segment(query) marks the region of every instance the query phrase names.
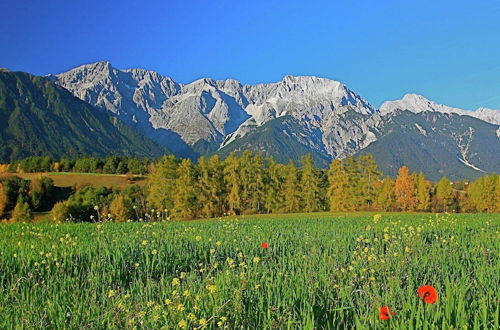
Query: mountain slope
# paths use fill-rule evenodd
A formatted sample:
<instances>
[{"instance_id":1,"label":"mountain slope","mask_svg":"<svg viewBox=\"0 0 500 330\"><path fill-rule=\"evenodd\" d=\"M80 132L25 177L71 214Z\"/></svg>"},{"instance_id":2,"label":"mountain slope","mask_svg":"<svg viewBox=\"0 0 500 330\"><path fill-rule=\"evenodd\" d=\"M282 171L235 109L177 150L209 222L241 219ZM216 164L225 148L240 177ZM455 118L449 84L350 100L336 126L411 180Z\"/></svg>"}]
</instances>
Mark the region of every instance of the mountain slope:
<instances>
[{"instance_id":1,"label":"mountain slope","mask_svg":"<svg viewBox=\"0 0 500 330\"><path fill-rule=\"evenodd\" d=\"M5 162L33 155L48 155L54 157L68 156L72 157L85 154L103 156L110 154L116 154L155 157L167 152L167 149L148 139L126 125L116 118L97 110L90 105L76 98L67 90L51 82L47 78L37 77L23 72L0 72L0 161Z\"/></svg>"},{"instance_id":2,"label":"mountain slope","mask_svg":"<svg viewBox=\"0 0 500 330\"><path fill-rule=\"evenodd\" d=\"M362 150L358 154L372 153L376 158L381 169L387 175L396 175L399 167L405 165L409 166L412 171L423 171L430 180L438 180L443 174L453 180L469 179L500 170L500 138L497 134L500 127L469 116L458 115L453 113L429 112L416 113L398 110L386 116L376 129L377 140Z\"/></svg>"}]
</instances>

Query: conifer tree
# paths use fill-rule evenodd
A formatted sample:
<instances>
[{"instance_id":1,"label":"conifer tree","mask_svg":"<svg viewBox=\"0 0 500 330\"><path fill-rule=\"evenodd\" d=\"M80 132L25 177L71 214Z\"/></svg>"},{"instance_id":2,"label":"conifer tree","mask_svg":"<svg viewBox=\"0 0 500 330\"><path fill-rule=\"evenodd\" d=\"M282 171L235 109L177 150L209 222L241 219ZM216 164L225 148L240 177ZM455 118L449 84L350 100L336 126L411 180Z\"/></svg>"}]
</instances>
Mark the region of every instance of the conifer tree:
<instances>
[{"instance_id":1,"label":"conifer tree","mask_svg":"<svg viewBox=\"0 0 500 330\"><path fill-rule=\"evenodd\" d=\"M202 156L198 161L199 176L198 181L198 202L201 209L201 215L208 218L221 214L223 185L223 181L221 165L218 156L216 155L211 157L208 161Z\"/></svg>"},{"instance_id":2,"label":"conifer tree","mask_svg":"<svg viewBox=\"0 0 500 330\"><path fill-rule=\"evenodd\" d=\"M446 177L442 177L442 178L439 182L436 187L436 195L435 193L436 205L438 211L445 212L450 211L450 209L453 204L454 198L453 189L450 182Z\"/></svg>"},{"instance_id":3,"label":"conifer tree","mask_svg":"<svg viewBox=\"0 0 500 330\"><path fill-rule=\"evenodd\" d=\"M417 177L416 188L417 186L417 195L418 203L416 209L420 211L428 211L430 207L431 201L431 186L429 182L427 181L423 172L420 172L418 176Z\"/></svg>"},{"instance_id":4,"label":"conifer tree","mask_svg":"<svg viewBox=\"0 0 500 330\"><path fill-rule=\"evenodd\" d=\"M346 211L350 209L351 205L349 201L349 179L346 171L341 161L339 160L332 160L329 167L328 176L329 186L327 190L327 194L329 201L330 211L334 212L341 211Z\"/></svg>"},{"instance_id":5,"label":"conifer tree","mask_svg":"<svg viewBox=\"0 0 500 330\"><path fill-rule=\"evenodd\" d=\"M360 183L360 171L358 161L352 156L348 156L344 161L343 165L348 181L347 189L346 202L347 210L358 210L363 201L362 194L362 189Z\"/></svg>"},{"instance_id":6,"label":"conifer tree","mask_svg":"<svg viewBox=\"0 0 500 330\"><path fill-rule=\"evenodd\" d=\"M178 219L185 219L183 220L194 218L195 214L198 209L197 200L197 192L195 188L195 183L196 179L195 177L194 168L190 159L183 159L177 169L177 178L175 181L176 187L176 191L173 202L173 216Z\"/></svg>"},{"instance_id":7,"label":"conifer tree","mask_svg":"<svg viewBox=\"0 0 500 330\"><path fill-rule=\"evenodd\" d=\"M394 206L396 201L396 197L394 189L394 182L390 177L386 177L383 181L377 200L377 202L381 209L385 211L390 211L394 210Z\"/></svg>"},{"instance_id":8,"label":"conifer tree","mask_svg":"<svg viewBox=\"0 0 500 330\"><path fill-rule=\"evenodd\" d=\"M177 165L178 167L177 159L172 154L167 156L163 156L153 167L151 177L149 181L149 189L148 202L155 210L171 210L173 207L173 202L174 196L178 187L176 186L177 172Z\"/></svg>"},{"instance_id":9,"label":"conifer tree","mask_svg":"<svg viewBox=\"0 0 500 330\"><path fill-rule=\"evenodd\" d=\"M263 205L265 189L264 188L264 171L265 173L264 165L264 161L261 154L258 154L253 157L250 172L251 181L249 185L250 195L250 207L253 213L259 212Z\"/></svg>"},{"instance_id":10,"label":"conifer tree","mask_svg":"<svg viewBox=\"0 0 500 330\"><path fill-rule=\"evenodd\" d=\"M126 221L130 218L131 214L130 210L128 209L124 196L119 193L115 195L115 196L110 204L109 209L110 213L115 221L116 222L122 222Z\"/></svg>"},{"instance_id":11,"label":"conifer tree","mask_svg":"<svg viewBox=\"0 0 500 330\"><path fill-rule=\"evenodd\" d=\"M415 210L417 203L416 191L413 180L408 167L404 166L399 169L398 175L396 179L394 188L396 197L397 204L402 210L407 211Z\"/></svg>"},{"instance_id":12,"label":"conifer tree","mask_svg":"<svg viewBox=\"0 0 500 330\"><path fill-rule=\"evenodd\" d=\"M310 154L305 155L307 156L302 157L301 164L302 162L302 172L300 181L302 209L306 212L313 212L319 210L319 179L318 175L317 170L314 166L314 161Z\"/></svg>"},{"instance_id":13,"label":"conifer tree","mask_svg":"<svg viewBox=\"0 0 500 330\"><path fill-rule=\"evenodd\" d=\"M288 164L285 168L285 180L282 191L283 195L283 208L284 212L289 213L298 212L300 205L300 193L297 175L297 170L292 160Z\"/></svg>"},{"instance_id":14,"label":"conifer tree","mask_svg":"<svg viewBox=\"0 0 500 330\"><path fill-rule=\"evenodd\" d=\"M228 207L230 213L234 214L238 213L241 207L240 188L240 170L239 161L235 154L231 153L224 161L224 171L223 169L226 191L228 191L227 200Z\"/></svg>"},{"instance_id":15,"label":"conifer tree","mask_svg":"<svg viewBox=\"0 0 500 330\"><path fill-rule=\"evenodd\" d=\"M265 195L264 208L267 213L276 212L282 208L283 201L282 197L283 197L280 193L282 189L283 180L282 171L283 166L281 164L277 164L271 155L267 161L268 164L265 179Z\"/></svg>"},{"instance_id":16,"label":"conifer tree","mask_svg":"<svg viewBox=\"0 0 500 330\"><path fill-rule=\"evenodd\" d=\"M372 154L367 154L360 157L358 161L359 166L360 178L359 182L360 184L360 191L362 195L362 203L366 208L370 209L375 201L377 195L375 185L380 179L381 172L378 170L378 166Z\"/></svg>"}]
</instances>

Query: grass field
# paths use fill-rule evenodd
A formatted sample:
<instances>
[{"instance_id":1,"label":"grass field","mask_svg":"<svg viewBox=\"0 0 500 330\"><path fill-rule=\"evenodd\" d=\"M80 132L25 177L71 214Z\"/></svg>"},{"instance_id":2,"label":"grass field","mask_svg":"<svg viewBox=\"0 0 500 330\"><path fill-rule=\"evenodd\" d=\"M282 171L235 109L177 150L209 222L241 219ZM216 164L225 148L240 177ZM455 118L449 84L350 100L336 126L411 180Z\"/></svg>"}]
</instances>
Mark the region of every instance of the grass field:
<instances>
[{"instance_id":1,"label":"grass field","mask_svg":"<svg viewBox=\"0 0 500 330\"><path fill-rule=\"evenodd\" d=\"M381 219L370 214L325 215L259 216L202 221L163 223L41 224L13 224L0 226L0 328L81 328L90 329L113 328L246 328L251 329L274 328L388 328L411 329L436 328L445 329L456 328L499 329L500 306L500 214L461 215L383 214ZM427 304L417 297L417 288L422 285L433 285L439 294L436 304ZM390 320L379 320L379 308L388 305L395 313ZM267 249L260 246L264 241L269 245Z\"/></svg>"},{"instance_id":2,"label":"grass field","mask_svg":"<svg viewBox=\"0 0 500 330\"><path fill-rule=\"evenodd\" d=\"M102 186L110 188L115 188L122 189L133 183L143 184L147 183L145 177L139 176L135 176L133 182L129 181L128 177L124 175L104 174L88 173L55 172L51 172L47 173L19 173L13 174L25 179L31 179L36 178L42 175L49 177L54 180L54 185L58 187L71 187L75 185L81 186L85 185Z\"/></svg>"}]
</instances>

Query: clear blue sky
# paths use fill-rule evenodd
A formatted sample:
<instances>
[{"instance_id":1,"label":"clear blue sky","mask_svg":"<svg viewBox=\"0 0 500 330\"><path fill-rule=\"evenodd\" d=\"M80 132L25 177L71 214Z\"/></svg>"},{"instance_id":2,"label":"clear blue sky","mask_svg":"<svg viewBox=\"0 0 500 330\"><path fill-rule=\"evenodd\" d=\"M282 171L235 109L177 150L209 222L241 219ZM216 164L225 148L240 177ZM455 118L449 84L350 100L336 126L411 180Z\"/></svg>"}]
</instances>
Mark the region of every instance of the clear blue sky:
<instances>
[{"instance_id":1,"label":"clear blue sky","mask_svg":"<svg viewBox=\"0 0 500 330\"><path fill-rule=\"evenodd\" d=\"M280 80L285 74L322 76L342 81L376 106L389 99L396 99L408 92L414 92L448 105L471 109L482 106L500 109L500 1L466 0L445 1L435 0L361 1L298 1L256 0L252 1L224 0L199 1L175 0L153 1L75 0L2 0L0 4L0 66L41 75L61 72L81 64L107 59L117 68L141 67L151 69L184 83L206 76L216 79L235 78L245 83L271 82Z\"/></svg>"}]
</instances>

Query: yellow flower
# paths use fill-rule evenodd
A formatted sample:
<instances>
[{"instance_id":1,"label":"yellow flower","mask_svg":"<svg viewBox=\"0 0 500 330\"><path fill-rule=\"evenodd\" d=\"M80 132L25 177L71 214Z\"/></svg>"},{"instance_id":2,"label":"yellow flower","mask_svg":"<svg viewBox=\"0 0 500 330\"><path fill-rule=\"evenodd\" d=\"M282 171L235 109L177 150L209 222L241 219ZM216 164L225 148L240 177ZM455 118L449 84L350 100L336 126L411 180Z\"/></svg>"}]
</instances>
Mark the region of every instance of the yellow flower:
<instances>
[{"instance_id":1,"label":"yellow flower","mask_svg":"<svg viewBox=\"0 0 500 330\"><path fill-rule=\"evenodd\" d=\"M134 265L136 268L139 267L139 263L135 263Z\"/></svg>"},{"instance_id":2,"label":"yellow flower","mask_svg":"<svg viewBox=\"0 0 500 330\"><path fill-rule=\"evenodd\" d=\"M115 291L113 290L109 290L108 293L108 297L113 297L115 295Z\"/></svg>"},{"instance_id":3,"label":"yellow flower","mask_svg":"<svg viewBox=\"0 0 500 330\"><path fill-rule=\"evenodd\" d=\"M155 249L153 249L151 252L152 255L155 255L159 252Z\"/></svg>"},{"instance_id":4,"label":"yellow flower","mask_svg":"<svg viewBox=\"0 0 500 330\"><path fill-rule=\"evenodd\" d=\"M254 263L259 263L260 259L259 257L254 257L253 260Z\"/></svg>"},{"instance_id":5,"label":"yellow flower","mask_svg":"<svg viewBox=\"0 0 500 330\"><path fill-rule=\"evenodd\" d=\"M170 305L172 303L171 299L165 299L165 303L166 305Z\"/></svg>"},{"instance_id":6,"label":"yellow flower","mask_svg":"<svg viewBox=\"0 0 500 330\"><path fill-rule=\"evenodd\" d=\"M148 242L147 240L143 240L141 243L141 245L145 246L146 244L147 246Z\"/></svg>"},{"instance_id":7,"label":"yellow flower","mask_svg":"<svg viewBox=\"0 0 500 330\"><path fill-rule=\"evenodd\" d=\"M178 304L177 306L177 310L182 312L183 310L184 312L185 308L183 304Z\"/></svg>"},{"instance_id":8,"label":"yellow flower","mask_svg":"<svg viewBox=\"0 0 500 330\"><path fill-rule=\"evenodd\" d=\"M187 327L187 322L184 320L180 320L178 324L179 328L184 329Z\"/></svg>"},{"instance_id":9,"label":"yellow flower","mask_svg":"<svg viewBox=\"0 0 500 330\"><path fill-rule=\"evenodd\" d=\"M213 249L210 249L210 253L212 254L215 253L215 249L211 248Z\"/></svg>"},{"instance_id":10,"label":"yellow flower","mask_svg":"<svg viewBox=\"0 0 500 330\"><path fill-rule=\"evenodd\" d=\"M198 241L200 241L202 239L201 236L199 236L199 235L194 238Z\"/></svg>"},{"instance_id":11,"label":"yellow flower","mask_svg":"<svg viewBox=\"0 0 500 330\"><path fill-rule=\"evenodd\" d=\"M189 290L185 290L183 293L183 296L186 297L190 296L190 294Z\"/></svg>"},{"instance_id":12,"label":"yellow flower","mask_svg":"<svg viewBox=\"0 0 500 330\"><path fill-rule=\"evenodd\" d=\"M211 293L215 293L217 290L215 285L209 285L206 287L209 292Z\"/></svg>"},{"instance_id":13,"label":"yellow flower","mask_svg":"<svg viewBox=\"0 0 500 330\"><path fill-rule=\"evenodd\" d=\"M216 244L218 246L219 246L223 243L221 241L217 241Z\"/></svg>"},{"instance_id":14,"label":"yellow flower","mask_svg":"<svg viewBox=\"0 0 500 330\"><path fill-rule=\"evenodd\" d=\"M187 274L185 272L181 272L179 277L182 279L184 279L185 278Z\"/></svg>"},{"instance_id":15,"label":"yellow flower","mask_svg":"<svg viewBox=\"0 0 500 330\"><path fill-rule=\"evenodd\" d=\"M199 320L199 323L201 327L206 327L207 325L207 320L203 318Z\"/></svg>"},{"instance_id":16,"label":"yellow flower","mask_svg":"<svg viewBox=\"0 0 500 330\"><path fill-rule=\"evenodd\" d=\"M178 285L176 286L180 285L180 280L177 278L173 278L172 283L172 285Z\"/></svg>"},{"instance_id":17,"label":"yellow flower","mask_svg":"<svg viewBox=\"0 0 500 330\"><path fill-rule=\"evenodd\" d=\"M191 313L190 312L187 316L188 319L192 321L196 320L196 318L195 314Z\"/></svg>"}]
</instances>

